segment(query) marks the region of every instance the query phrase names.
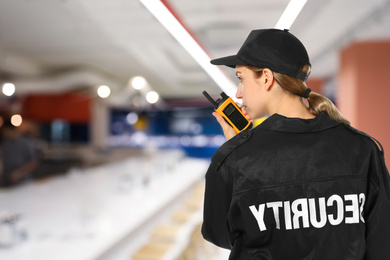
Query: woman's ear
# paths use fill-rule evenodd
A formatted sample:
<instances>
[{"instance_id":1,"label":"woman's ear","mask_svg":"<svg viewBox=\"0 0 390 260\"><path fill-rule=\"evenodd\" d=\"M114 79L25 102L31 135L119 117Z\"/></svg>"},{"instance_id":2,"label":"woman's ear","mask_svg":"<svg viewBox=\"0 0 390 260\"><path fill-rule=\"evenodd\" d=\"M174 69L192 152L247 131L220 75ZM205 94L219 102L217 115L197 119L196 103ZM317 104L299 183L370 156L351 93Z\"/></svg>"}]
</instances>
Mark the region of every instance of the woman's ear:
<instances>
[{"instance_id":1,"label":"woman's ear","mask_svg":"<svg viewBox=\"0 0 390 260\"><path fill-rule=\"evenodd\" d=\"M274 82L274 77L273 72L269 69L264 69L263 72L263 77L261 77L262 82L265 86L267 91L268 90L269 90L273 84Z\"/></svg>"}]
</instances>

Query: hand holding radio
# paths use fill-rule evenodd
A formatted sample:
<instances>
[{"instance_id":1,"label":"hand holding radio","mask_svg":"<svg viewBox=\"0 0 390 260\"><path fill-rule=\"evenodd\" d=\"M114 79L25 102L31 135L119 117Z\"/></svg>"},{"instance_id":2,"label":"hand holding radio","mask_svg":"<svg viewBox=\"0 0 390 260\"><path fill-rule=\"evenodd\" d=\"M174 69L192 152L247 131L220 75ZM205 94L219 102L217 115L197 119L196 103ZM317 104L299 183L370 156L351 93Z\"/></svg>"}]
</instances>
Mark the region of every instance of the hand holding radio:
<instances>
[{"instance_id":1,"label":"hand holding radio","mask_svg":"<svg viewBox=\"0 0 390 260\"><path fill-rule=\"evenodd\" d=\"M221 126L222 129L227 140L231 139L233 137L237 134L233 127L229 124L227 122L219 113L215 112L213 112L213 115ZM236 103L240 108L242 108L242 111L244 115L247 115L246 109L245 107L240 107L240 105ZM245 117L249 120L248 121L252 122L252 120L247 116Z\"/></svg>"},{"instance_id":2,"label":"hand holding radio","mask_svg":"<svg viewBox=\"0 0 390 260\"><path fill-rule=\"evenodd\" d=\"M244 130L252 128L252 121L247 113L245 108L238 104L234 103L232 99L223 92L221 94L221 98L216 100L212 99L210 95L205 91L203 91L203 94L209 101L213 106L216 112L213 113L223 130L226 138L229 139Z\"/></svg>"}]
</instances>

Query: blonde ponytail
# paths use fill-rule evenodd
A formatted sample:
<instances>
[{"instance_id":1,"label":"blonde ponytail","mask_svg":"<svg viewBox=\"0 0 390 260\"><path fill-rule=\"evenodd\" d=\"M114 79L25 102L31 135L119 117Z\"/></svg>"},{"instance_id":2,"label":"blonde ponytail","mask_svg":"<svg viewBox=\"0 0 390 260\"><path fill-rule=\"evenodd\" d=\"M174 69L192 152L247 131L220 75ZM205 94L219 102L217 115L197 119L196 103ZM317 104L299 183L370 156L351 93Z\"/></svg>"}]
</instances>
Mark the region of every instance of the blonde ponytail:
<instances>
[{"instance_id":1,"label":"blonde ponytail","mask_svg":"<svg viewBox=\"0 0 390 260\"><path fill-rule=\"evenodd\" d=\"M320 94L312 91L309 95L307 99L309 106L308 108L311 113L316 116L320 114L321 112L325 112L329 117L343 124L350 125L350 123L339 111L332 101ZM306 84L302 80L276 72L273 72L275 81L281 86L281 88L290 93L300 96L302 96L305 92L307 88ZM255 73L256 77L260 77L264 68L259 68L251 66L246 66ZM301 71L306 73L310 73L310 68L309 64L302 67Z\"/></svg>"},{"instance_id":2,"label":"blonde ponytail","mask_svg":"<svg viewBox=\"0 0 390 260\"><path fill-rule=\"evenodd\" d=\"M309 108L310 112L314 115L317 115L321 113L321 112L325 112L331 118L342 123L347 125L351 125L349 121L342 115L332 101L327 98L324 96L315 92L311 92L308 97L307 100L309 104Z\"/></svg>"}]
</instances>

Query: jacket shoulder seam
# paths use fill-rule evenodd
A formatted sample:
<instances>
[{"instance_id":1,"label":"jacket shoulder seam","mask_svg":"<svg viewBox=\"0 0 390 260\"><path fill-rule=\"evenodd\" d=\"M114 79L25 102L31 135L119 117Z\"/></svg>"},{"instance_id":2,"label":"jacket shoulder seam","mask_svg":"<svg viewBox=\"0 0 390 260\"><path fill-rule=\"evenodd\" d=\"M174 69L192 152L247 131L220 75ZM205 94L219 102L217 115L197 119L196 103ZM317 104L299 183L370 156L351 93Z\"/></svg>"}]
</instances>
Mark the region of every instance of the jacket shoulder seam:
<instances>
[{"instance_id":1,"label":"jacket shoulder seam","mask_svg":"<svg viewBox=\"0 0 390 260\"><path fill-rule=\"evenodd\" d=\"M349 125L344 125L347 129L352 131L365 137L371 139L371 140L375 145L382 155L384 155L384 149L380 142L378 140L364 132L361 131Z\"/></svg>"},{"instance_id":2,"label":"jacket shoulder seam","mask_svg":"<svg viewBox=\"0 0 390 260\"><path fill-rule=\"evenodd\" d=\"M216 164L217 170L221 166L226 159L235 149L243 144L250 139L251 135L252 135L252 131L246 131L240 134L242 134L242 135L240 139L236 140L230 140L235 142L226 143L217 150L212 159L212 162Z\"/></svg>"}]
</instances>

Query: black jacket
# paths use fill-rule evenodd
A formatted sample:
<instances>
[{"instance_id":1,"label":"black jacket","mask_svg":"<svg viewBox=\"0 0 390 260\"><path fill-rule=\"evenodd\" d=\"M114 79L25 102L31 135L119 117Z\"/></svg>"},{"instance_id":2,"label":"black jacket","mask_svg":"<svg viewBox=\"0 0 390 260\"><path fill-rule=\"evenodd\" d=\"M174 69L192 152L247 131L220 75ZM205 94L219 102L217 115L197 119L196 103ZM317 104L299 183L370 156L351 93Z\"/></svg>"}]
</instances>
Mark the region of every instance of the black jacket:
<instances>
[{"instance_id":1,"label":"black jacket","mask_svg":"<svg viewBox=\"0 0 390 260\"><path fill-rule=\"evenodd\" d=\"M202 227L202 233L205 239L219 246L232 250L230 259L273 259L314 260L328 259L353 260L390 259L390 184L389 175L384 161L383 152L369 136L352 128L329 118L323 113L313 119L308 120L293 118L288 118L275 114L253 130L242 132L221 146L214 155L206 176L206 186L204 206L204 221Z\"/></svg>"}]
</instances>

